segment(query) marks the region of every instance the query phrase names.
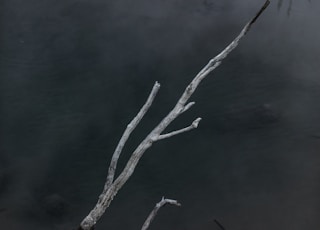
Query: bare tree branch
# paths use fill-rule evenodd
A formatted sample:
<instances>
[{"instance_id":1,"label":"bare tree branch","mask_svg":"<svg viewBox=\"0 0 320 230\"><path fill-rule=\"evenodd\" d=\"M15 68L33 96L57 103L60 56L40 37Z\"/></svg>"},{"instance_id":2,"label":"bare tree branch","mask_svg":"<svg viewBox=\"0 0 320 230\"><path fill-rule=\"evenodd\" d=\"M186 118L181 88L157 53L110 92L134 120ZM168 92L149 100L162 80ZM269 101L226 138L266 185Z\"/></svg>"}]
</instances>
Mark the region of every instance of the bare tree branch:
<instances>
[{"instance_id":1,"label":"bare tree branch","mask_svg":"<svg viewBox=\"0 0 320 230\"><path fill-rule=\"evenodd\" d=\"M160 88L160 84L156 81L149 96L147 100L134 119L128 124L126 129L123 134L113 154L108 171L107 180L105 184L104 190L106 190L109 188L113 181L117 165L118 160L124 146L133 130L134 130L149 109L153 102L153 101L157 94Z\"/></svg>"},{"instance_id":2,"label":"bare tree branch","mask_svg":"<svg viewBox=\"0 0 320 230\"><path fill-rule=\"evenodd\" d=\"M142 230L147 230L149 227L151 223L157 214L161 207L167 204L175 205L177 206L181 206L181 205L178 201L170 199L165 199L163 196L161 200L161 201L156 204L156 205L144 223L141 229Z\"/></svg>"},{"instance_id":3,"label":"bare tree branch","mask_svg":"<svg viewBox=\"0 0 320 230\"><path fill-rule=\"evenodd\" d=\"M197 118L197 119L193 121L191 125L185 128L175 131L165 134L162 134L158 136L156 140L153 141L158 141L164 139L169 138L176 135L181 134L181 133L189 131L198 127L199 123L201 120L201 118Z\"/></svg>"},{"instance_id":4,"label":"bare tree branch","mask_svg":"<svg viewBox=\"0 0 320 230\"><path fill-rule=\"evenodd\" d=\"M148 148L150 148L155 140L161 139L181 133L196 128L200 120L198 119L194 121L194 124L184 129L161 135L161 134L168 126L168 125L184 112L188 110L194 103L190 103L186 104L201 82L211 72L218 67L225 58L238 46L239 42L246 34L250 29L252 25L267 7L271 1L267 0L265 3L257 13L244 27L238 36L220 53L216 57L212 58L206 66L200 71L186 88L182 95L172 110L164 118L147 136L138 146L134 151L120 175L113 181L116 165L123 146L129 136L129 135L124 135L123 140L120 140L119 147L119 151L114 155L109 168L110 173L107 180L103 191L99 197L98 201L95 206L83 220L80 225L79 229L86 230L91 230L96 223L101 217L110 204L117 193L132 175L140 159ZM140 121L145 112L142 112L143 115L136 120L138 120L136 124ZM152 93L149 97L152 103L153 97ZM134 130L129 126L129 134ZM147 105L146 110L149 108Z\"/></svg>"}]
</instances>

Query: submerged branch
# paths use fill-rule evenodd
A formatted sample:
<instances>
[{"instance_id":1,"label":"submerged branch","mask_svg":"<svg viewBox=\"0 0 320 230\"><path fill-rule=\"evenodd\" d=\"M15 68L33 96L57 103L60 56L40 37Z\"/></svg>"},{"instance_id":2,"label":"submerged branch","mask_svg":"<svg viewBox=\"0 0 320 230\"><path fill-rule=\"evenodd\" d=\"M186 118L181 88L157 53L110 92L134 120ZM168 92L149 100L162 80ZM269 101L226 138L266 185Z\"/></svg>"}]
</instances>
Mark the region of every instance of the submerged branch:
<instances>
[{"instance_id":1,"label":"submerged branch","mask_svg":"<svg viewBox=\"0 0 320 230\"><path fill-rule=\"evenodd\" d=\"M162 207L167 204L169 204L177 206L181 206L181 205L178 201L170 199L166 199L163 197L162 196L162 200L156 204L156 205L144 223L141 229L142 230L147 230L160 209Z\"/></svg>"}]
</instances>

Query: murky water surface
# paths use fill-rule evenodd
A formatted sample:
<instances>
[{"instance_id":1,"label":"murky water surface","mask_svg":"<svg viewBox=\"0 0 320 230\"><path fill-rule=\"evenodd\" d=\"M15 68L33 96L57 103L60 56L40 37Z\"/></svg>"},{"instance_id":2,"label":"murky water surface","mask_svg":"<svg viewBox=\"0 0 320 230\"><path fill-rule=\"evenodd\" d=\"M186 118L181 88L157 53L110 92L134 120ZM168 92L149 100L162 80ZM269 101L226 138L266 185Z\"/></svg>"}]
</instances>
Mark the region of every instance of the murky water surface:
<instances>
[{"instance_id":1,"label":"murky water surface","mask_svg":"<svg viewBox=\"0 0 320 230\"><path fill-rule=\"evenodd\" d=\"M61 230L74 228L94 205L103 186L110 157L124 129L144 102L154 82L159 81L162 86L154 105L129 140L119 163L120 170L136 146L173 106L186 85L207 61L231 41L260 6L262 1L209 1L156 0L120 1L92 0L38 1L4 0L0 2L0 90L1 94L0 183L0 229L21 230ZM220 229L213 220L218 219L229 230L254 229L319 229L320 145L319 14L320 6L318 2L282 0L273 2L240 45L214 73L200 85L192 100L196 101L194 108L173 123L168 131L188 126L197 116L204 118L198 129L157 143L146 152L133 176L116 197L97 229L139 229L156 202L163 196L177 199L183 204L180 208L165 207L152 225L152 229L192 230L197 229Z\"/></svg>"}]
</instances>

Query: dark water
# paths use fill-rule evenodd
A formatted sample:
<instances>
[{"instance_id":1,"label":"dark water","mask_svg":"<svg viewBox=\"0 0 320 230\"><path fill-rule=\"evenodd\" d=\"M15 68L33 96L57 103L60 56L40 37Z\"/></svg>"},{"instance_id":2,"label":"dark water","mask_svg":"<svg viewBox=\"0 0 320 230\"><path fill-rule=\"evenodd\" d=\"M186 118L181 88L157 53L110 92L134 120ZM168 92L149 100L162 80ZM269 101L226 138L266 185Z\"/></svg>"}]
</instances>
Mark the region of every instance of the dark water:
<instances>
[{"instance_id":1,"label":"dark water","mask_svg":"<svg viewBox=\"0 0 320 230\"><path fill-rule=\"evenodd\" d=\"M0 90L1 94L0 183L0 229L20 230L25 229L70 229L78 224L94 204L103 186L110 157L124 128L140 108L156 79L163 85L153 106L126 146L119 167L123 167L131 152L144 137L172 107L184 88L202 66L233 39L242 27L261 5L262 1L247 0L243 1L150 0L126 1L91 0L40 1L2 0L0 4ZM219 229L213 219L217 219L229 230L256 229L318 229L320 209L320 143L319 14L320 4L316 2L282 0L281 5L274 1L242 43L214 73L202 83L192 99L197 103L194 108L173 123L170 130L187 126L195 118L199 116L204 118L197 130L157 143L145 154L134 175L119 193L96 229L139 229L153 206L163 196L177 199L183 204L181 208L167 207L162 210L150 229L175 229L179 230L204 229Z\"/></svg>"}]
</instances>

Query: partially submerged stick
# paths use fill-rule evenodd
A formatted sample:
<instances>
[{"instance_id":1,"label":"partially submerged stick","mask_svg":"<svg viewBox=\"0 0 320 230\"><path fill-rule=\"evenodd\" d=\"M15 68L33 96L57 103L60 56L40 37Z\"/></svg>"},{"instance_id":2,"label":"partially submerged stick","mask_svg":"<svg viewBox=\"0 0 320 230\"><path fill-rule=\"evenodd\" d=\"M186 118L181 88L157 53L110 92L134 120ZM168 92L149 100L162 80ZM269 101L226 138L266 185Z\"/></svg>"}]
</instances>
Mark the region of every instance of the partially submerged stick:
<instances>
[{"instance_id":1,"label":"partially submerged stick","mask_svg":"<svg viewBox=\"0 0 320 230\"><path fill-rule=\"evenodd\" d=\"M216 219L214 219L214 221L221 230L226 230L222 224Z\"/></svg>"},{"instance_id":2,"label":"partially submerged stick","mask_svg":"<svg viewBox=\"0 0 320 230\"><path fill-rule=\"evenodd\" d=\"M144 223L141 229L142 230L147 230L160 209L162 207L167 204L169 204L177 206L181 206L181 204L176 200L168 199L164 199L166 198L162 197L161 201L156 204L156 205Z\"/></svg>"},{"instance_id":3,"label":"partially submerged stick","mask_svg":"<svg viewBox=\"0 0 320 230\"><path fill-rule=\"evenodd\" d=\"M201 118L195 119L190 126L165 134L161 134L169 125L173 121L180 115L185 112L193 106L195 102L188 102L188 101L199 85L204 78L221 64L222 61L238 46L239 42L247 33L258 18L271 2L267 0L257 13L244 27L236 38L220 53L209 61L207 65L200 71L186 88L182 95L172 110L168 114L147 136L138 146L132 154L123 170L118 177L114 179L115 172L118 160L124 145L132 132L141 120L150 107L159 89L160 84L156 82L145 104L137 115L127 127L112 157L108 172L107 179L103 191L99 197L98 201L94 207L90 212L83 220L80 225L79 230L92 230L95 225L108 207L117 193L132 175L140 159L148 148L150 148L154 142L180 134L191 130L197 128Z\"/></svg>"}]
</instances>

